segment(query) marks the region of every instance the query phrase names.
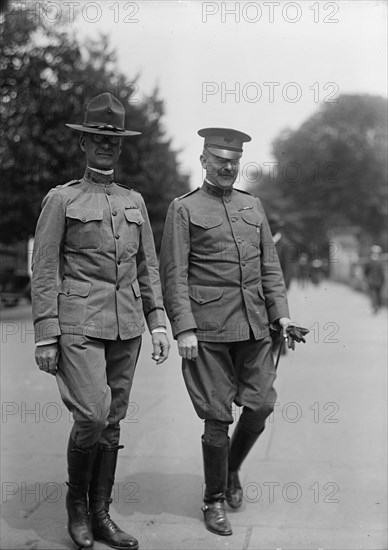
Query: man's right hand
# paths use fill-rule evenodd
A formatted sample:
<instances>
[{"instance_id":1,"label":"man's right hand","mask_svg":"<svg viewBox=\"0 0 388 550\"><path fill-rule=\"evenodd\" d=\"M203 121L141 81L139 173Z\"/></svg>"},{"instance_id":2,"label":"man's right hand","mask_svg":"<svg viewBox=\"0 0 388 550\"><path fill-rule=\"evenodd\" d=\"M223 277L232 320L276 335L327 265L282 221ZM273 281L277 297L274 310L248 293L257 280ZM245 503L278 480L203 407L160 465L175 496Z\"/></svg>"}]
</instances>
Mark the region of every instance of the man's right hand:
<instances>
[{"instance_id":1,"label":"man's right hand","mask_svg":"<svg viewBox=\"0 0 388 550\"><path fill-rule=\"evenodd\" d=\"M179 355L183 358L190 360L195 360L198 355L198 341L195 332L192 330L188 330L178 334L177 338Z\"/></svg>"},{"instance_id":2,"label":"man's right hand","mask_svg":"<svg viewBox=\"0 0 388 550\"><path fill-rule=\"evenodd\" d=\"M35 359L36 363L39 367L39 369L46 372L54 375L56 374L59 354L59 347L57 343L38 346L36 346L35 355Z\"/></svg>"}]
</instances>

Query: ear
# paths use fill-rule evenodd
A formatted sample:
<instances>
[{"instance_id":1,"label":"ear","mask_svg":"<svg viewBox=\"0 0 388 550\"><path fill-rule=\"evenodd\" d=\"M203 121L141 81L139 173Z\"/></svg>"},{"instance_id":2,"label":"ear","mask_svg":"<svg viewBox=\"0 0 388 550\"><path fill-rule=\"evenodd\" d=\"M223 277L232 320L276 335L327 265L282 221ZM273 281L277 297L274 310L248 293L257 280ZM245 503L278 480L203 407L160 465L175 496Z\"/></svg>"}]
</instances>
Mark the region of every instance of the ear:
<instances>
[{"instance_id":1,"label":"ear","mask_svg":"<svg viewBox=\"0 0 388 550\"><path fill-rule=\"evenodd\" d=\"M80 148L84 153L85 151L85 137L83 133L82 133L80 137L79 138L79 144Z\"/></svg>"},{"instance_id":2,"label":"ear","mask_svg":"<svg viewBox=\"0 0 388 550\"><path fill-rule=\"evenodd\" d=\"M200 161L203 168L206 169L206 164L207 160L205 156L206 155L201 154L200 157Z\"/></svg>"}]
</instances>

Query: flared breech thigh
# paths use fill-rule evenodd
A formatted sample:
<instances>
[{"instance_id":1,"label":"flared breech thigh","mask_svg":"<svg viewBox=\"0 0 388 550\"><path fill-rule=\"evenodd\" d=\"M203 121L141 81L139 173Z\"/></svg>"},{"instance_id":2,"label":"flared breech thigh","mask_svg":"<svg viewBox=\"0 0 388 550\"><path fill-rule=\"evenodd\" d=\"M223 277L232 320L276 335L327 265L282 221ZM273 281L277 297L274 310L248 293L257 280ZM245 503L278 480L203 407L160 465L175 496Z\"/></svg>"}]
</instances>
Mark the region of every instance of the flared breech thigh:
<instances>
[{"instance_id":1,"label":"flared breech thigh","mask_svg":"<svg viewBox=\"0 0 388 550\"><path fill-rule=\"evenodd\" d=\"M119 422L125 417L128 406L130 392L141 343L141 337L128 340L111 341L87 337L82 335L64 334L59 339L60 353L57 375L57 381L62 400L73 415L74 422L71 433L74 443L81 448L86 448L90 447L100 440L109 445L117 444L119 436Z\"/></svg>"},{"instance_id":2,"label":"flared breech thigh","mask_svg":"<svg viewBox=\"0 0 388 550\"><path fill-rule=\"evenodd\" d=\"M182 370L186 386L194 407L199 417L203 419L209 419L232 423L234 419L232 412L233 403L239 406L246 407L264 419L272 412L276 399L277 394L273 386L276 376L271 347L271 339L270 337L258 340L253 339L239 342L225 343L198 342L198 356L196 361L182 360Z\"/></svg>"}]
</instances>

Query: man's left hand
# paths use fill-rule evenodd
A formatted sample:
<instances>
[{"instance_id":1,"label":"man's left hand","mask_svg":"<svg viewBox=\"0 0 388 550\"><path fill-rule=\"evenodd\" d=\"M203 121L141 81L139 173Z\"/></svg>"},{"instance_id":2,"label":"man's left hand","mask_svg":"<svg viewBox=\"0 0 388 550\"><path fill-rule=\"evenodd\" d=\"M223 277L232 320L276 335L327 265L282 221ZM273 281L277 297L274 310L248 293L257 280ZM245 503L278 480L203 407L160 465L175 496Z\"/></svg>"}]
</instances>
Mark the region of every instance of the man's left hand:
<instances>
[{"instance_id":1,"label":"man's left hand","mask_svg":"<svg viewBox=\"0 0 388 550\"><path fill-rule=\"evenodd\" d=\"M283 337L287 342L290 349L295 350L295 342L299 343L301 342L306 343L304 336L310 332L309 329L302 327L286 318L283 318L278 321L282 328Z\"/></svg>"},{"instance_id":2,"label":"man's left hand","mask_svg":"<svg viewBox=\"0 0 388 550\"><path fill-rule=\"evenodd\" d=\"M288 347L293 350L295 349L295 342L299 343L301 342L306 343L304 336L310 332L309 329L301 327L295 324L289 323L284 330L285 337L288 343Z\"/></svg>"},{"instance_id":3,"label":"man's left hand","mask_svg":"<svg viewBox=\"0 0 388 550\"><path fill-rule=\"evenodd\" d=\"M152 356L153 360L155 360L157 365L163 363L167 358L169 353L170 345L166 334L162 332L156 332L152 334L153 351Z\"/></svg>"}]
</instances>

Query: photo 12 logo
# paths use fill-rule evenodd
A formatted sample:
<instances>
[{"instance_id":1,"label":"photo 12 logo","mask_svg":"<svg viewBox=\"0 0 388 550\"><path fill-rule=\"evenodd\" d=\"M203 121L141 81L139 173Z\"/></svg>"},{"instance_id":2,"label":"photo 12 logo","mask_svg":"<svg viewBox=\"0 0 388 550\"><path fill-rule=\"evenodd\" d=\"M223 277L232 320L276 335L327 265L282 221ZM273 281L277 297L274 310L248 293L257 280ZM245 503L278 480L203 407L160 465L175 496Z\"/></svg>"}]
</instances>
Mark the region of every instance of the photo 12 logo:
<instances>
[{"instance_id":1,"label":"photo 12 logo","mask_svg":"<svg viewBox=\"0 0 388 550\"><path fill-rule=\"evenodd\" d=\"M219 101L222 103L256 103L261 101L269 103L274 103L277 101L282 101L288 103L296 103L309 96L315 103L338 103L339 85L335 82L316 82L306 86L294 81L283 83L276 81L271 81L259 83L255 81L245 82L220 82L208 81L202 83L202 102L207 103L210 99Z\"/></svg>"},{"instance_id":2,"label":"photo 12 logo","mask_svg":"<svg viewBox=\"0 0 388 550\"><path fill-rule=\"evenodd\" d=\"M249 24L282 22L293 24L303 21L308 21L316 23L324 23L328 24L339 23L338 15L340 10L340 5L336 2L287 2L266 1L262 2L202 2L202 22L205 23L217 21L223 23L251 23Z\"/></svg>"}]
</instances>

